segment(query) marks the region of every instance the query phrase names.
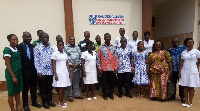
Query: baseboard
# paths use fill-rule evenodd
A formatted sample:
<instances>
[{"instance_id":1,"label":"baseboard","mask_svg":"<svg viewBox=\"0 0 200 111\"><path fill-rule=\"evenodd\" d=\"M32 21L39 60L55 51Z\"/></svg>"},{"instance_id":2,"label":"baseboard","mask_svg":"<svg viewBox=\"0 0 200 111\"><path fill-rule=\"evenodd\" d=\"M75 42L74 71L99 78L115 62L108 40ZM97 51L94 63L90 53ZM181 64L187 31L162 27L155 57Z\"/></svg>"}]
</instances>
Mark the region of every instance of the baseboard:
<instances>
[{"instance_id":1,"label":"baseboard","mask_svg":"<svg viewBox=\"0 0 200 111\"><path fill-rule=\"evenodd\" d=\"M6 81L0 81L0 91L7 91L7 86Z\"/></svg>"}]
</instances>

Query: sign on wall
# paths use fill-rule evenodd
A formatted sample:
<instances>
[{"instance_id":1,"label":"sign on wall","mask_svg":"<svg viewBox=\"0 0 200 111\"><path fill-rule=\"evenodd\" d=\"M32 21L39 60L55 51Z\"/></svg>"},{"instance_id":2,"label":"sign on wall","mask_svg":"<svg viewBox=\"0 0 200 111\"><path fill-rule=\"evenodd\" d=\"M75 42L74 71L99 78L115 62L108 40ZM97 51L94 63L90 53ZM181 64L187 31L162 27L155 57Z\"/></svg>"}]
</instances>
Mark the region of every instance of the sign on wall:
<instances>
[{"instance_id":1,"label":"sign on wall","mask_svg":"<svg viewBox=\"0 0 200 111\"><path fill-rule=\"evenodd\" d=\"M94 25L99 24L100 24L113 25L111 24L124 25L125 23L125 16L123 15L89 15L89 24L96 24Z\"/></svg>"}]
</instances>

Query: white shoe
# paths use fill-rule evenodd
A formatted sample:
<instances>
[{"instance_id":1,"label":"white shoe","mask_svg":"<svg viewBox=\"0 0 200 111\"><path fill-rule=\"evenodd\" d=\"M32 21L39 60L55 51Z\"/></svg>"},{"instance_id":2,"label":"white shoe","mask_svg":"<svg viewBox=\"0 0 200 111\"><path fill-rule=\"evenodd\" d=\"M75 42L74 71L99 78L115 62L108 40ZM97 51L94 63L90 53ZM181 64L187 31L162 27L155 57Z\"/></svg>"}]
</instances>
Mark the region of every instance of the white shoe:
<instances>
[{"instance_id":1,"label":"white shoe","mask_svg":"<svg viewBox=\"0 0 200 111\"><path fill-rule=\"evenodd\" d=\"M62 106L60 105L61 108L67 108L67 106Z\"/></svg>"},{"instance_id":2,"label":"white shoe","mask_svg":"<svg viewBox=\"0 0 200 111\"><path fill-rule=\"evenodd\" d=\"M87 98L88 101L91 101L91 98Z\"/></svg>"},{"instance_id":3,"label":"white shoe","mask_svg":"<svg viewBox=\"0 0 200 111\"><path fill-rule=\"evenodd\" d=\"M183 103L182 105L183 107L187 107L187 104Z\"/></svg>"},{"instance_id":4,"label":"white shoe","mask_svg":"<svg viewBox=\"0 0 200 111\"><path fill-rule=\"evenodd\" d=\"M67 107L67 103L64 103L64 106L61 105L59 101L59 106L62 108L66 108Z\"/></svg>"},{"instance_id":5,"label":"white shoe","mask_svg":"<svg viewBox=\"0 0 200 111\"><path fill-rule=\"evenodd\" d=\"M91 97L95 100L98 98L96 97Z\"/></svg>"},{"instance_id":6,"label":"white shoe","mask_svg":"<svg viewBox=\"0 0 200 111\"><path fill-rule=\"evenodd\" d=\"M192 105L193 104L188 105L188 103L186 107L191 107Z\"/></svg>"}]
</instances>

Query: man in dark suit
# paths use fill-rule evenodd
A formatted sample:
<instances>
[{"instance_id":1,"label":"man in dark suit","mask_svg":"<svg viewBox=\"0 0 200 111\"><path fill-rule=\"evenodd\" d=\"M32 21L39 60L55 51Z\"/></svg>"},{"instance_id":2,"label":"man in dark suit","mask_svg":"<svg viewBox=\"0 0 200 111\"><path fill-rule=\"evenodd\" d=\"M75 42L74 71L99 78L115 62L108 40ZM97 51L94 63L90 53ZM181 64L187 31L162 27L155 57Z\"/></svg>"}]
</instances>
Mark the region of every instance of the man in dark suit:
<instances>
[{"instance_id":1,"label":"man in dark suit","mask_svg":"<svg viewBox=\"0 0 200 111\"><path fill-rule=\"evenodd\" d=\"M36 72L34 64L33 49L34 46L30 43L32 39L31 34L28 32L23 32L23 37L22 35L23 41L23 42L18 45L17 48L20 52L21 58L22 69L23 81L23 89L24 89L22 93L23 105L24 111L30 111L30 108L28 106L28 97L29 87L30 89L32 103L32 106L39 108L41 107L41 105L37 103L36 91L37 81L37 72Z\"/></svg>"}]
</instances>

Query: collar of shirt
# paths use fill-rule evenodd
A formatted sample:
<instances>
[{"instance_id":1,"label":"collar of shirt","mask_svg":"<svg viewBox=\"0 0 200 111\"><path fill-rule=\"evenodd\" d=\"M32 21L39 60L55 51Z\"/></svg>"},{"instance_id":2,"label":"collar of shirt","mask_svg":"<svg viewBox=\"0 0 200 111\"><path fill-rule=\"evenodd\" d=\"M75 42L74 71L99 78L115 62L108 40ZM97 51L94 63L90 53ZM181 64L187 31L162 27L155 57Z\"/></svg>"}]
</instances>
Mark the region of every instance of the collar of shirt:
<instances>
[{"instance_id":1,"label":"collar of shirt","mask_svg":"<svg viewBox=\"0 0 200 111\"><path fill-rule=\"evenodd\" d=\"M64 52L62 52L56 51L57 54L64 54Z\"/></svg>"},{"instance_id":2,"label":"collar of shirt","mask_svg":"<svg viewBox=\"0 0 200 111\"><path fill-rule=\"evenodd\" d=\"M149 41L148 42L144 40L143 42L146 44L148 44L154 41L149 39Z\"/></svg>"},{"instance_id":3,"label":"collar of shirt","mask_svg":"<svg viewBox=\"0 0 200 111\"><path fill-rule=\"evenodd\" d=\"M27 44L23 42L23 45L26 46L26 45L30 46L32 44L28 43L30 44Z\"/></svg>"},{"instance_id":4,"label":"collar of shirt","mask_svg":"<svg viewBox=\"0 0 200 111\"><path fill-rule=\"evenodd\" d=\"M134 39L131 41L135 42L139 41L138 37L136 41Z\"/></svg>"},{"instance_id":5,"label":"collar of shirt","mask_svg":"<svg viewBox=\"0 0 200 111\"><path fill-rule=\"evenodd\" d=\"M40 44L43 48L47 48L47 49L51 48L49 44L46 44L49 46L45 47L42 42L41 44L40 42Z\"/></svg>"},{"instance_id":6,"label":"collar of shirt","mask_svg":"<svg viewBox=\"0 0 200 111\"><path fill-rule=\"evenodd\" d=\"M104 42L103 44L102 44L102 45L106 47L112 46L111 42L109 46Z\"/></svg>"},{"instance_id":7,"label":"collar of shirt","mask_svg":"<svg viewBox=\"0 0 200 111\"><path fill-rule=\"evenodd\" d=\"M70 44L68 44L65 46L73 48L76 47L75 45L73 46Z\"/></svg>"}]
</instances>

